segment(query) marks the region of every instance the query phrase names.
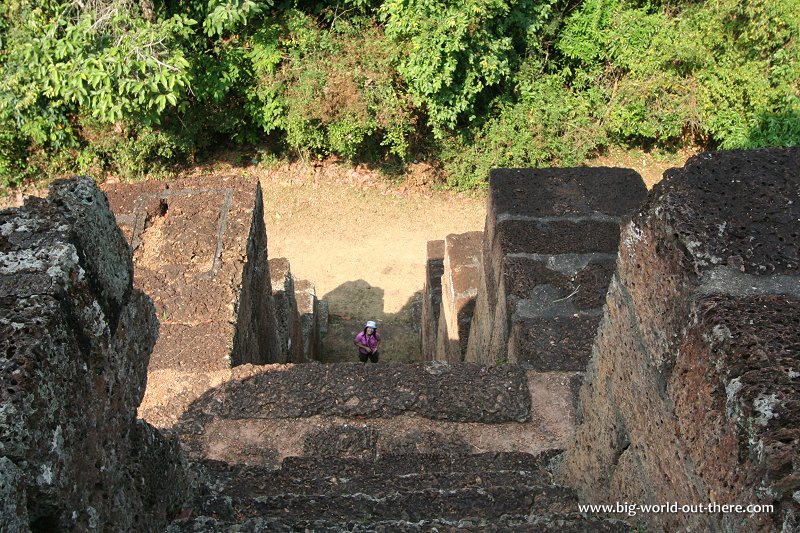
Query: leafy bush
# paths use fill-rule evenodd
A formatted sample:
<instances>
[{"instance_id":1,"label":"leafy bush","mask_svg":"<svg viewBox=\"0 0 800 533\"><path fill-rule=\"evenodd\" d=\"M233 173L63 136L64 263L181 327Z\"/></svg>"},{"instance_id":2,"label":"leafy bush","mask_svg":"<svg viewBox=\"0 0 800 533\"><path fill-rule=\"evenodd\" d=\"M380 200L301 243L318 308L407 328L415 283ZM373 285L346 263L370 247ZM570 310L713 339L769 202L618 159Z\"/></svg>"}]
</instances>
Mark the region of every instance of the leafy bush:
<instances>
[{"instance_id":1,"label":"leafy bush","mask_svg":"<svg viewBox=\"0 0 800 533\"><path fill-rule=\"evenodd\" d=\"M176 160L185 160L190 157L194 147L192 137L180 135L168 129L132 124L117 124L109 126L91 117L82 116L79 120L81 138L86 141L85 147L80 151L76 161L78 171L85 173L108 172L126 180L137 180L149 175L156 177L166 175Z\"/></svg>"},{"instance_id":2,"label":"leafy bush","mask_svg":"<svg viewBox=\"0 0 800 533\"><path fill-rule=\"evenodd\" d=\"M587 0L568 20L558 39L557 49L564 57L564 70L577 78L589 78L606 92L604 125L610 137L618 142L633 144L677 144L700 141L725 148L761 147L766 142L782 145L797 144L800 139L796 134L800 99L795 84L800 75L800 51L797 44L800 33L800 13L792 0L760 0L744 3L733 0L687 5L677 14L651 4L642 7L619 0Z\"/></svg>"},{"instance_id":3,"label":"leafy bush","mask_svg":"<svg viewBox=\"0 0 800 533\"><path fill-rule=\"evenodd\" d=\"M20 1L3 11L4 51L0 65L1 90L0 122L13 127L11 135L5 133L0 154L0 172L25 172L25 159L30 151L75 149L81 144L74 126L74 118L83 110L101 123L112 124L124 120L156 124L168 106L176 107L184 97L188 82L188 62L178 42L190 35L194 20L178 15L154 23L142 18L135 4L121 2L84 8L70 2L51 2L39 3ZM21 154L19 148L26 147L26 156Z\"/></svg>"},{"instance_id":4,"label":"leafy bush","mask_svg":"<svg viewBox=\"0 0 800 533\"><path fill-rule=\"evenodd\" d=\"M272 153L288 147L292 152L317 157L335 153L345 158L402 161L421 152L443 161L453 188L481 187L491 167L575 165L606 146L675 148L691 144L724 149L800 144L800 11L795 0L719 0L715 2L608 0L557 3L551 0L344 0L335 3L306 0L277 4L272 0L190 0L183 2L8 0L0 3L0 186L10 186L37 175L98 169L132 179L168 169L222 143L266 144Z\"/></svg>"},{"instance_id":5,"label":"leafy bush","mask_svg":"<svg viewBox=\"0 0 800 533\"><path fill-rule=\"evenodd\" d=\"M593 117L593 97L591 93L565 90L563 77L556 75L546 75L538 70L536 62L530 62L519 74L521 82L513 99L501 98L496 102L488 120L469 137L447 142L443 156L450 186L457 189L469 189L485 186L490 169L501 167L517 168L555 166L572 166L582 163L597 148L605 143L604 132Z\"/></svg>"},{"instance_id":6,"label":"leafy bush","mask_svg":"<svg viewBox=\"0 0 800 533\"><path fill-rule=\"evenodd\" d=\"M256 113L254 118L267 132L276 129L285 131L287 144L297 151L320 155L335 153L351 160L364 151L374 136L391 152L404 158L408 149L408 138L413 130L412 106L396 85L391 64L392 47L369 18L337 22L333 27L323 28L314 18L297 11L289 11L285 18L286 30L277 45L271 37L263 36L252 52L258 80L250 106Z\"/></svg>"},{"instance_id":7,"label":"leafy bush","mask_svg":"<svg viewBox=\"0 0 800 533\"><path fill-rule=\"evenodd\" d=\"M397 69L407 84L416 104L424 107L435 135L442 138L448 130L456 127L460 120L470 122L475 119L475 106L479 96L488 88L499 84L511 74L516 45L524 42L527 35L540 29L550 12L553 0L469 0L465 2L453 0L386 0L381 8L387 37L400 44Z\"/></svg>"}]
</instances>

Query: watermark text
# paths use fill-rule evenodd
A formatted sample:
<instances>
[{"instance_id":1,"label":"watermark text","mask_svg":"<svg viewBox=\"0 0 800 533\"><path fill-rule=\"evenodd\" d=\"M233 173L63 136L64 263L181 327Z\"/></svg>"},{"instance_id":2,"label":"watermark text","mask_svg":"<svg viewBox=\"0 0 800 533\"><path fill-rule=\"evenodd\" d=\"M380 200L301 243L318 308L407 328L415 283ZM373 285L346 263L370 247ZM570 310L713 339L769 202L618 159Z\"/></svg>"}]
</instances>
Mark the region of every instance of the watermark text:
<instances>
[{"instance_id":1,"label":"watermark text","mask_svg":"<svg viewBox=\"0 0 800 533\"><path fill-rule=\"evenodd\" d=\"M612 504L579 504L579 511L585 513L624 514L631 517L641 514L666 514L687 513L691 514L702 513L712 514L725 513L749 514L764 513L770 513L774 510L772 504L751 504L747 505L737 504L722 504L714 502L697 504L681 504L677 502L672 502L660 504L641 504L629 502L616 502Z\"/></svg>"}]
</instances>

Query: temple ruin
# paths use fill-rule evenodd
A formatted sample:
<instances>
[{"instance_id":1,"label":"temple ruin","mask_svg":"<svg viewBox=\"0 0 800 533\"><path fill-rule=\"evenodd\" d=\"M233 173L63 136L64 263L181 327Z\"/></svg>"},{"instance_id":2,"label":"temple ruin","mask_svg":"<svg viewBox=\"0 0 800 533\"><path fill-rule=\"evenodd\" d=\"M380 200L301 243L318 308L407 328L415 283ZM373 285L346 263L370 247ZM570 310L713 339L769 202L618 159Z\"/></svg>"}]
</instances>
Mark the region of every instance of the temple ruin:
<instances>
[{"instance_id":1,"label":"temple ruin","mask_svg":"<svg viewBox=\"0 0 800 533\"><path fill-rule=\"evenodd\" d=\"M262 192L258 181L232 175L98 187L86 177L55 182L47 199L30 198L23 207L0 212L0 485L1 531L545 531L796 531L800 525L800 148L706 152L669 171L649 194L635 171L614 168L498 169L490 174L485 231L446 235L428 244L420 327L422 360L409 364L322 363L328 310L309 280L296 279L286 258L268 258ZM681 505L759 505L741 512L682 510ZM631 512L631 505L674 504L677 512ZM581 509L581 504L608 504L606 511Z\"/></svg>"}]
</instances>

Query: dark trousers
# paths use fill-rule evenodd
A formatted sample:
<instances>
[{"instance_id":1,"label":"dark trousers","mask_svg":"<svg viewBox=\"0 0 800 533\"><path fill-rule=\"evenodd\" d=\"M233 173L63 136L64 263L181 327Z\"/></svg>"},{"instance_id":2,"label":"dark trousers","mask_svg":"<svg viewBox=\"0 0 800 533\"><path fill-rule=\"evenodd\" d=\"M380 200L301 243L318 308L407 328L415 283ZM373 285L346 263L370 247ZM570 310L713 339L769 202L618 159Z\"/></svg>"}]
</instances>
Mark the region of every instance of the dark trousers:
<instances>
[{"instance_id":1,"label":"dark trousers","mask_svg":"<svg viewBox=\"0 0 800 533\"><path fill-rule=\"evenodd\" d=\"M359 350L359 359L362 363L366 363L368 359L373 363L377 363L379 358L379 352L375 351L377 352L367 354L361 353Z\"/></svg>"}]
</instances>

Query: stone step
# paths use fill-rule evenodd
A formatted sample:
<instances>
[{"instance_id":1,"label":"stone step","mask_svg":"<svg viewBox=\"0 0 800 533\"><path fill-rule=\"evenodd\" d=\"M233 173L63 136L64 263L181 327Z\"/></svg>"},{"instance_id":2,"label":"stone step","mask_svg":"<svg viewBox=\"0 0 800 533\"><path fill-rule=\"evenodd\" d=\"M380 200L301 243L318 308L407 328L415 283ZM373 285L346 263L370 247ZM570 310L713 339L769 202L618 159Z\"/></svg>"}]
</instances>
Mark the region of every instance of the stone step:
<instances>
[{"instance_id":1,"label":"stone step","mask_svg":"<svg viewBox=\"0 0 800 533\"><path fill-rule=\"evenodd\" d=\"M457 455L423 454L401 454L384 456L373 460L331 457L294 457L285 459L278 471L258 466L232 465L215 461L206 461L193 465L197 481L194 498L185 505L182 517L174 523L171 531L267 530L272 531L349 531L374 524L377 531L427 531L444 527L456 530L486 530L492 523L499 530L531 523L535 515L555 513L575 513L577 502L571 489L552 484L548 466L560 450L551 450L537 455L516 452Z\"/></svg>"},{"instance_id":2,"label":"stone step","mask_svg":"<svg viewBox=\"0 0 800 533\"><path fill-rule=\"evenodd\" d=\"M507 484L518 485L549 484L552 476L546 469L546 459L555 453L545 453L541 459L530 460L522 454L512 454L502 460L495 457L480 457L471 460L466 456L443 458L429 455L422 460L414 460L413 455L399 455L390 460L366 461L331 458L327 462L313 461L285 461L282 469L274 470L261 466L231 465L217 461L204 461L197 466L201 476L228 494L242 497L273 496L281 494L348 494L363 493L379 498L394 492L415 490L421 487L454 490L461 487L489 487Z\"/></svg>"},{"instance_id":3,"label":"stone step","mask_svg":"<svg viewBox=\"0 0 800 533\"><path fill-rule=\"evenodd\" d=\"M311 364L281 367L279 371L266 370L241 381L231 381L211 391L192 406L193 411L203 416L233 419L275 419L309 417L314 415L371 418L394 416L404 413L414 413L424 418L466 422L496 423L509 421L524 422L530 418L530 396L524 369L511 365L495 367L470 364L452 365L440 362L411 364L363 365L357 363Z\"/></svg>"},{"instance_id":4,"label":"stone step","mask_svg":"<svg viewBox=\"0 0 800 533\"><path fill-rule=\"evenodd\" d=\"M535 373L515 364L492 367L469 363L430 362L401 365L330 364L278 365L245 369L188 403L180 419L170 425L179 431L184 448L191 460L210 459L236 464L263 464L277 469L282 459L293 456L333 456L367 458L400 453L472 454L490 450L536 452L563 447L572 430L574 377L571 373Z\"/></svg>"},{"instance_id":5,"label":"stone step","mask_svg":"<svg viewBox=\"0 0 800 533\"><path fill-rule=\"evenodd\" d=\"M201 501L194 511L201 515L232 522L255 517L272 517L290 520L370 521L399 520L414 522L422 520L441 519L457 520L469 517L484 520L496 520L508 515L528 515L532 513L572 512L578 507L572 489L549 484L535 485L505 485L486 487L465 487L449 490L435 488L404 491L391 491L380 497L361 493L320 495L286 494L253 498L225 495L214 495Z\"/></svg>"},{"instance_id":6,"label":"stone step","mask_svg":"<svg viewBox=\"0 0 800 533\"><path fill-rule=\"evenodd\" d=\"M317 533L335 533L348 532L353 533L394 532L399 533L436 532L440 533L459 532L484 532L491 533L512 531L516 533L619 533L635 531L629 524L620 520L589 517L576 513L549 513L531 516L507 516L497 520L446 520L438 519L413 522L402 520L389 520L366 523L353 521L341 522L330 522L321 520L305 521L288 521L283 519L258 517L235 523L221 521L208 517L201 517L176 520L164 533L192 532L197 533L227 531L236 533L269 531L275 533L310 531Z\"/></svg>"},{"instance_id":7,"label":"stone step","mask_svg":"<svg viewBox=\"0 0 800 533\"><path fill-rule=\"evenodd\" d=\"M290 471L293 475L307 477L311 474L326 476L353 476L369 472L372 476L379 473L400 476L424 473L443 473L497 471L511 471L544 472L547 468L550 461L561 450L551 450L536 455L520 452L491 452L461 455L419 454L407 454L385 455L373 461L368 461L352 458L314 457L288 457L282 462L281 470Z\"/></svg>"},{"instance_id":8,"label":"stone step","mask_svg":"<svg viewBox=\"0 0 800 533\"><path fill-rule=\"evenodd\" d=\"M226 493L232 492L244 497L262 497L289 494L308 496L333 496L343 494L366 494L373 498L384 498L393 494L416 490L421 487L443 491L451 491L465 488L496 487L504 484L528 486L548 484L551 480L549 474L537 472L497 471L483 472L427 473L410 474L399 477L388 475L365 475L352 478L340 476L299 480L282 473L276 473L262 477L246 477L242 480L232 479L226 487Z\"/></svg>"}]
</instances>

